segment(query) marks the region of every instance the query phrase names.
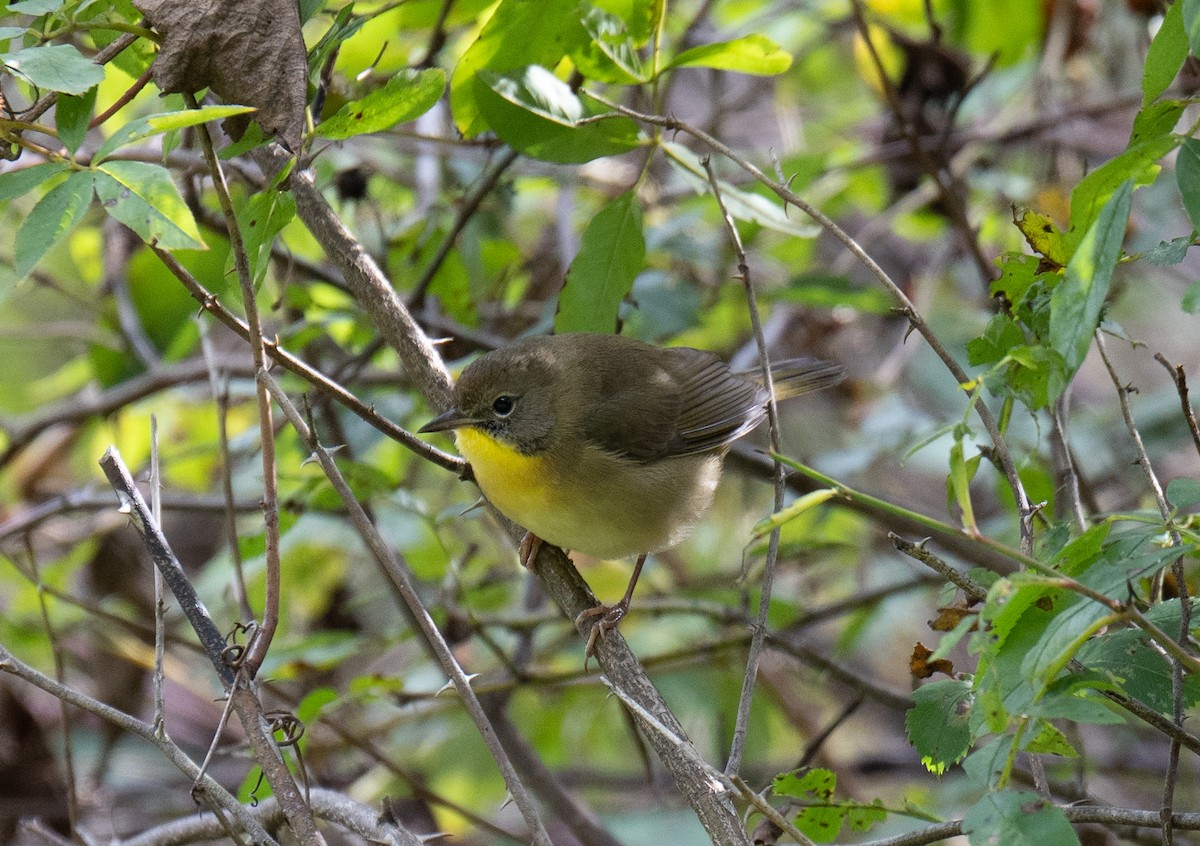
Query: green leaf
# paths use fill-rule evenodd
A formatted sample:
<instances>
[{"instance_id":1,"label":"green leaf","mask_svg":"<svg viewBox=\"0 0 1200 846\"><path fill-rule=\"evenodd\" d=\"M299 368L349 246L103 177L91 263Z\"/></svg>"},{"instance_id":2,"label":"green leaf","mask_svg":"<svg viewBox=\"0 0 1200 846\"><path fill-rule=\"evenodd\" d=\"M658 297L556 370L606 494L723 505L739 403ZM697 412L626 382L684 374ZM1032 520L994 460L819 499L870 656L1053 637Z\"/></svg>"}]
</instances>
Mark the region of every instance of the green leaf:
<instances>
[{"instance_id":1,"label":"green leaf","mask_svg":"<svg viewBox=\"0 0 1200 846\"><path fill-rule=\"evenodd\" d=\"M972 786L980 791L990 791L998 784L1008 765L1010 753L1013 745L1013 738L1009 736L1000 736L989 741L966 757L962 763L962 767Z\"/></svg>"},{"instance_id":2,"label":"green leaf","mask_svg":"<svg viewBox=\"0 0 1200 846\"><path fill-rule=\"evenodd\" d=\"M483 115L478 98L486 94L487 86L478 84L477 74L487 69L501 75L533 64L553 69L566 56L585 43L587 36L579 20L578 0L504 0L497 7L477 38L462 56L450 79L450 100L453 119L464 136L471 138L490 128L499 134L502 129Z\"/></svg>"},{"instance_id":3,"label":"green leaf","mask_svg":"<svg viewBox=\"0 0 1200 846\"><path fill-rule=\"evenodd\" d=\"M958 507L964 529L971 534L979 534L974 514L970 491L970 483L978 469L981 457L978 453L969 459L965 459L962 435L959 431L951 448L949 461L950 472L947 478L948 493L952 503Z\"/></svg>"},{"instance_id":4,"label":"green leaf","mask_svg":"<svg viewBox=\"0 0 1200 846\"><path fill-rule=\"evenodd\" d=\"M1143 107L1135 117L1129 145L1131 147L1150 140L1171 134L1188 103L1174 99L1159 102Z\"/></svg>"},{"instance_id":5,"label":"green leaf","mask_svg":"<svg viewBox=\"0 0 1200 846\"><path fill-rule=\"evenodd\" d=\"M272 188L254 194L237 215L250 267L253 284L257 287L262 281L270 265L272 245L278 232L294 218L296 209L295 199L290 192L283 192ZM233 260L230 255L230 267Z\"/></svg>"},{"instance_id":6,"label":"green leaf","mask_svg":"<svg viewBox=\"0 0 1200 846\"><path fill-rule=\"evenodd\" d=\"M932 772L940 775L949 766L961 760L970 748L972 734L969 723L973 694L969 683L957 680L941 680L921 685L913 694L914 705L906 714L906 728L910 742L922 759L922 763Z\"/></svg>"},{"instance_id":7,"label":"green leaf","mask_svg":"<svg viewBox=\"0 0 1200 846\"><path fill-rule=\"evenodd\" d=\"M31 47L0 55L0 61L17 71L39 89L77 95L81 95L104 80L104 69L83 55L72 45L60 44Z\"/></svg>"},{"instance_id":8,"label":"green leaf","mask_svg":"<svg viewBox=\"0 0 1200 846\"><path fill-rule=\"evenodd\" d=\"M544 67L537 65L530 65L514 73L500 74L489 71L481 71L479 77L491 90L510 103L517 105L545 120L562 127L573 127L578 120L584 116L583 104L569 86ZM494 127L498 133L502 130Z\"/></svg>"},{"instance_id":9,"label":"green leaf","mask_svg":"<svg viewBox=\"0 0 1200 846\"><path fill-rule=\"evenodd\" d=\"M9 12L34 16L38 16L56 11L63 7L65 0L20 0L16 2L8 3L6 8Z\"/></svg>"},{"instance_id":10,"label":"green leaf","mask_svg":"<svg viewBox=\"0 0 1200 846\"><path fill-rule=\"evenodd\" d=\"M47 162L11 171L0 173L0 202L9 200L23 195L39 185L68 170L69 166L65 163L53 162Z\"/></svg>"},{"instance_id":11,"label":"green leaf","mask_svg":"<svg viewBox=\"0 0 1200 846\"><path fill-rule=\"evenodd\" d=\"M445 72L438 67L419 71L405 70L392 77L385 85L361 99L347 103L332 116L317 127L316 132L319 136L337 140L384 130L398 124L412 120L428 111L441 96L445 88Z\"/></svg>"},{"instance_id":12,"label":"green leaf","mask_svg":"<svg viewBox=\"0 0 1200 846\"><path fill-rule=\"evenodd\" d=\"M1172 506L1179 509L1193 506L1200 502L1200 481L1184 477L1178 477L1169 481L1166 493L1168 499Z\"/></svg>"},{"instance_id":13,"label":"green leaf","mask_svg":"<svg viewBox=\"0 0 1200 846\"><path fill-rule=\"evenodd\" d=\"M253 107L234 105L215 105L198 108L161 113L134 120L122 126L103 142L94 155L94 161L101 161L120 147L137 142L158 134L200 124L212 120L221 120L232 116L255 111Z\"/></svg>"},{"instance_id":14,"label":"green leaf","mask_svg":"<svg viewBox=\"0 0 1200 846\"><path fill-rule=\"evenodd\" d=\"M1185 32L1191 54L1200 56L1200 0L1181 0L1181 11L1183 28Z\"/></svg>"},{"instance_id":15,"label":"green leaf","mask_svg":"<svg viewBox=\"0 0 1200 846\"><path fill-rule=\"evenodd\" d=\"M983 334L967 343L968 361L972 366L1000 363L1008 354L1010 350L1025 343L1025 336L1018 324L1007 314L1002 312L994 315L990 320Z\"/></svg>"},{"instance_id":16,"label":"green leaf","mask_svg":"<svg viewBox=\"0 0 1200 846\"><path fill-rule=\"evenodd\" d=\"M1192 314L1200 312L1200 281L1193 281L1185 291L1181 301L1181 308L1187 313Z\"/></svg>"},{"instance_id":17,"label":"green leaf","mask_svg":"<svg viewBox=\"0 0 1200 846\"><path fill-rule=\"evenodd\" d=\"M1189 3L1185 0L1170 5L1149 47L1145 61L1142 85L1144 106L1158 98L1175 79L1188 55L1189 39L1184 26L1184 9Z\"/></svg>"},{"instance_id":18,"label":"green leaf","mask_svg":"<svg viewBox=\"0 0 1200 846\"><path fill-rule=\"evenodd\" d=\"M15 240L14 268L18 278L24 278L50 250L65 238L80 221L90 205L93 194L93 176L91 171L76 171L48 192L33 208L22 223Z\"/></svg>"},{"instance_id":19,"label":"green leaf","mask_svg":"<svg viewBox=\"0 0 1200 846\"><path fill-rule=\"evenodd\" d=\"M559 333L592 331L610 333L616 330L619 305L632 289L633 281L642 268L645 252L641 204L631 190L610 202L592 219L583 235L579 252L570 267L560 298L554 329Z\"/></svg>"},{"instance_id":20,"label":"green leaf","mask_svg":"<svg viewBox=\"0 0 1200 846\"><path fill-rule=\"evenodd\" d=\"M1023 209L1020 215L1016 217L1015 224L1024 236L1027 242L1034 251L1056 267L1064 267L1070 257L1064 239L1063 233L1059 232L1049 217L1029 209Z\"/></svg>"},{"instance_id":21,"label":"green leaf","mask_svg":"<svg viewBox=\"0 0 1200 846\"><path fill-rule=\"evenodd\" d=\"M1142 252L1141 257L1152 264L1163 266L1171 266L1180 264L1186 257L1187 252L1195 242L1195 238L1191 234L1167 241L1161 242L1157 245Z\"/></svg>"},{"instance_id":22,"label":"green leaf","mask_svg":"<svg viewBox=\"0 0 1200 846\"><path fill-rule=\"evenodd\" d=\"M794 818L795 826L815 842L826 843L836 840L844 822L853 830L863 831L886 818L887 813L878 799L871 805L863 805L847 801L835 801L836 774L826 769L812 768L781 774L774 778L773 793L777 796L789 797L798 801L801 806Z\"/></svg>"},{"instance_id":23,"label":"green leaf","mask_svg":"<svg viewBox=\"0 0 1200 846\"><path fill-rule=\"evenodd\" d=\"M836 496L838 492L834 489L828 488L810 492L801 496L778 512L758 522L753 529L753 537L757 539L770 534L774 529L782 526L814 507L823 503Z\"/></svg>"},{"instance_id":24,"label":"green leaf","mask_svg":"<svg viewBox=\"0 0 1200 846\"><path fill-rule=\"evenodd\" d=\"M972 846L1007 846L1078 846L1079 838L1061 810L1036 793L1022 791L1004 790L985 794L963 817L963 831Z\"/></svg>"},{"instance_id":25,"label":"green leaf","mask_svg":"<svg viewBox=\"0 0 1200 846\"><path fill-rule=\"evenodd\" d=\"M159 165L133 161L112 161L103 163L96 171L95 184L96 192L108 214L128 227L148 242L155 242L164 249L201 249L206 248L193 217L179 193L168 171Z\"/></svg>"},{"instance_id":26,"label":"green leaf","mask_svg":"<svg viewBox=\"0 0 1200 846\"><path fill-rule=\"evenodd\" d=\"M1063 733L1048 721L1039 720L1037 724L1037 732L1031 736L1025 746L1025 751L1035 754L1049 754L1069 758L1076 758L1080 755Z\"/></svg>"},{"instance_id":27,"label":"green leaf","mask_svg":"<svg viewBox=\"0 0 1200 846\"><path fill-rule=\"evenodd\" d=\"M1138 628L1116 629L1091 640L1080 649L1077 658L1091 670L1102 675L1124 693L1161 713L1169 715L1173 707L1172 668L1159 650L1152 646L1147 635ZM1173 637L1179 632L1180 602L1176 599L1156 604L1148 614L1151 620ZM1191 674L1184 679L1183 698L1185 708L1200 702L1200 680Z\"/></svg>"},{"instance_id":28,"label":"green leaf","mask_svg":"<svg viewBox=\"0 0 1200 846\"><path fill-rule=\"evenodd\" d=\"M56 126L59 138L73 155L82 143L89 129L89 125L98 89L92 86L83 96L65 95L58 96L55 109Z\"/></svg>"},{"instance_id":29,"label":"green leaf","mask_svg":"<svg viewBox=\"0 0 1200 846\"><path fill-rule=\"evenodd\" d=\"M500 138L514 148L532 157L560 163L583 163L600 157L628 152L641 144L637 126L631 119L617 116L579 126L575 122L592 115L584 104L568 86L543 67L534 65L504 76L485 70L477 75L476 83L481 90L476 101L481 113Z\"/></svg>"},{"instance_id":30,"label":"green leaf","mask_svg":"<svg viewBox=\"0 0 1200 846\"><path fill-rule=\"evenodd\" d=\"M1120 255L1131 205L1132 181L1126 179L1105 203L1094 223L1089 228L1067 266L1062 281L1054 290L1051 297L1050 344L1064 359L1071 375L1077 370L1086 356L1099 321L1114 270Z\"/></svg>"},{"instance_id":31,"label":"green leaf","mask_svg":"<svg viewBox=\"0 0 1200 846\"><path fill-rule=\"evenodd\" d=\"M1178 189L1186 211L1194 229L1200 231L1200 140L1189 138L1184 141L1178 153L1176 161L1176 177Z\"/></svg>"},{"instance_id":32,"label":"green leaf","mask_svg":"<svg viewBox=\"0 0 1200 846\"><path fill-rule=\"evenodd\" d=\"M1072 190L1070 222L1066 235L1069 254L1073 253L1115 191L1131 178L1136 186L1153 183L1159 169L1155 163L1181 143L1183 139L1172 135L1157 137L1130 147L1124 152L1090 173Z\"/></svg>"},{"instance_id":33,"label":"green leaf","mask_svg":"<svg viewBox=\"0 0 1200 846\"><path fill-rule=\"evenodd\" d=\"M593 6L586 8L582 20L583 27L590 40L572 53L572 59L579 72L589 79L615 84L628 85L647 81L645 70L640 56L623 20L604 10Z\"/></svg>"},{"instance_id":34,"label":"green leaf","mask_svg":"<svg viewBox=\"0 0 1200 846\"><path fill-rule=\"evenodd\" d=\"M804 238L815 237L819 230L816 226L792 220L787 216L785 208L763 195L744 191L722 180L718 180L718 186L728 211L736 219L757 224L782 233ZM660 145L667 157L687 183L691 185L698 195L711 193L711 187L699 158L690 150L674 142L664 142Z\"/></svg>"},{"instance_id":35,"label":"green leaf","mask_svg":"<svg viewBox=\"0 0 1200 846\"><path fill-rule=\"evenodd\" d=\"M769 38L760 34L752 34L730 41L703 45L686 50L671 61L668 67L685 67L700 66L755 75L771 76L783 73L791 66L792 57Z\"/></svg>"},{"instance_id":36,"label":"green leaf","mask_svg":"<svg viewBox=\"0 0 1200 846\"><path fill-rule=\"evenodd\" d=\"M837 778L835 773L827 769L818 768L796 770L777 775L773 780L772 790L775 795L789 797L802 800L827 802L832 799L836 786Z\"/></svg>"}]
</instances>

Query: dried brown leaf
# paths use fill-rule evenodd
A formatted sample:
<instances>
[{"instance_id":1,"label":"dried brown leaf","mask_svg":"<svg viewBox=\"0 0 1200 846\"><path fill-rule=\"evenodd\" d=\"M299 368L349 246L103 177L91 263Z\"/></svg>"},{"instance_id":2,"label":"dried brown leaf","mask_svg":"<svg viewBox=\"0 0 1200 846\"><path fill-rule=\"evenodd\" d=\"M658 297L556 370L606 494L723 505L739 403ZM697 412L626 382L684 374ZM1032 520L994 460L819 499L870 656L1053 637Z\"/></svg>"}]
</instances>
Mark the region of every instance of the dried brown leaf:
<instances>
[{"instance_id":1,"label":"dried brown leaf","mask_svg":"<svg viewBox=\"0 0 1200 846\"><path fill-rule=\"evenodd\" d=\"M192 93L208 87L228 103L253 106L260 126L291 150L299 150L305 122L307 66L297 4L290 0L134 0L134 5L143 13L163 38L153 72L156 85L166 93ZM226 121L226 130L237 137L245 126Z\"/></svg>"}]
</instances>

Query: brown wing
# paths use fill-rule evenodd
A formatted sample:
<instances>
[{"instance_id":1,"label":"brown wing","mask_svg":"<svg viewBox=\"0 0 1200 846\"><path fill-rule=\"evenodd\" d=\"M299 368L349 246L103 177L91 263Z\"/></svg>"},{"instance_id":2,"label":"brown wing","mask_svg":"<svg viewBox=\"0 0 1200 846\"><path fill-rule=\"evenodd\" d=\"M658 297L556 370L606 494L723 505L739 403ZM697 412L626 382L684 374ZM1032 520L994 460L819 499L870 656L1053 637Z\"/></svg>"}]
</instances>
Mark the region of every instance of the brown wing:
<instances>
[{"instance_id":1,"label":"brown wing","mask_svg":"<svg viewBox=\"0 0 1200 846\"><path fill-rule=\"evenodd\" d=\"M766 413L767 392L762 386L733 371L722 361L709 353L688 348L672 348L664 351L671 355L673 367L681 388L681 408L675 423L675 435L669 446L668 455L684 455L716 449L726 445L747 433L760 423Z\"/></svg>"},{"instance_id":2,"label":"brown wing","mask_svg":"<svg viewBox=\"0 0 1200 846\"><path fill-rule=\"evenodd\" d=\"M576 342L571 352L588 358L571 369L580 376L577 386L584 394L589 412L577 422L583 435L590 441L610 453L641 462L648 462L667 456L676 433L676 422L683 407L683 392L661 349L619 336L583 336L584 343ZM621 351L623 355L612 355L612 351Z\"/></svg>"}]
</instances>

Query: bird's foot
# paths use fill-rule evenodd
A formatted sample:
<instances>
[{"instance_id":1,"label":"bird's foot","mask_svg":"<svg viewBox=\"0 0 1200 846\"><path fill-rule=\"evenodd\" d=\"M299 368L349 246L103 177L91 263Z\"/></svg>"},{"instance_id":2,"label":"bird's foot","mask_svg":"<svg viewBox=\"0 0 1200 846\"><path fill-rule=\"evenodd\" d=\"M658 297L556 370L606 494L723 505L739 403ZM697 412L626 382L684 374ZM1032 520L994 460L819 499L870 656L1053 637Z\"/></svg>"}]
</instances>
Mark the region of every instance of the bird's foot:
<instances>
[{"instance_id":1,"label":"bird's foot","mask_svg":"<svg viewBox=\"0 0 1200 846\"><path fill-rule=\"evenodd\" d=\"M519 545L518 552L520 562L526 569L533 570L536 559L542 543L542 539L531 532L526 532Z\"/></svg>"},{"instance_id":2,"label":"bird's foot","mask_svg":"<svg viewBox=\"0 0 1200 846\"><path fill-rule=\"evenodd\" d=\"M591 628L585 649L585 661L584 668L586 672L590 660L594 655L597 643L611 631L615 629L626 614L629 607L629 601L627 597L613 606L599 605L583 610L576 618L575 623L578 627L591 618L598 618Z\"/></svg>"}]
</instances>

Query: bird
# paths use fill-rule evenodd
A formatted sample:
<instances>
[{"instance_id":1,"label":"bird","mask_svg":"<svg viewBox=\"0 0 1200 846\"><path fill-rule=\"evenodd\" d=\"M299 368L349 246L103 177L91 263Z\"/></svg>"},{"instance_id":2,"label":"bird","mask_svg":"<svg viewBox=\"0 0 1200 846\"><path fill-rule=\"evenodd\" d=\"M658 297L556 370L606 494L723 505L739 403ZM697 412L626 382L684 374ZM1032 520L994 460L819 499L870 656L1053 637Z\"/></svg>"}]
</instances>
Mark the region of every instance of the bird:
<instances>
[{"instance_id":1,"label":"bird","mask_svg":"<svg viewBox=\"0 0 1200 846\"><path fill-rule=\"evenodd\" d=\"M602 559L638 558L623 598L613 605L598 605L581 612L575 624L597 617L585 649L585 666L601 639L626 615L647 556L675 546L688 535L712 503L727 448L765 419L770 396L757 373L735 371L713 353L688 347L660 347L627 336L593 333L529 336L484 354L466 367L455 383L452 406L422 426L419 433L453 432L458 450L467 461L484 496L503 515L527 530L518 550L521 563L531 568L542 541ZM798 358L771 365L777 400L835 385L845 377L842 366L813 358Z\"/></svg>"}]
</instances>

